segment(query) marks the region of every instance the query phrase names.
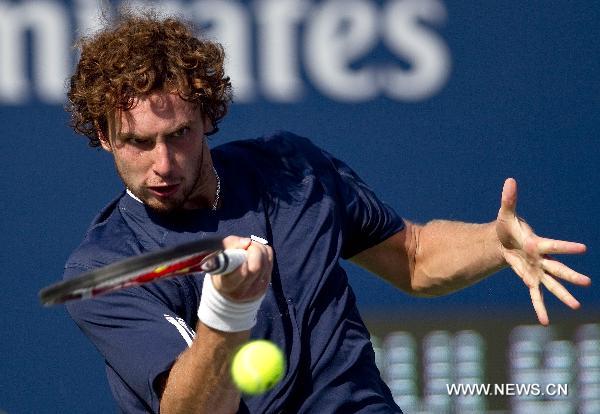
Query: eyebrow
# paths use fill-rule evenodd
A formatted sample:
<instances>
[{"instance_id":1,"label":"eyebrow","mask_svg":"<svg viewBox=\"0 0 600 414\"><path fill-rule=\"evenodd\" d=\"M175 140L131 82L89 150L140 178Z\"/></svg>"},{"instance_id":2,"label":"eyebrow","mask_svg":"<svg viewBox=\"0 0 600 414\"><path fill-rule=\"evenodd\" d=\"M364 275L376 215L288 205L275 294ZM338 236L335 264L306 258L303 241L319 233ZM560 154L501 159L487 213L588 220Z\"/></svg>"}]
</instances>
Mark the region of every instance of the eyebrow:
<instances>
[{"instance_id":1,"label":"eyebrow","mask_svg":"<svg viewBox=\"0 0 600 414\"><path fill-rule=\"evenodd\" d=\"M117 135L117 139L121 141L125 141L137 139L148 139L151 137L147 136L141 136L134 133L118 133Z\"/></svg>"},{"instance_id":2,"label":"eyebrow","mask_svg":"<svg viewBox=\"0 0 600 414\"><path fill-rule=\"evenodd\" d=\"M128 132L124 133L121 132L117 134L117 139L121 140L121 141L137 139L150 139L153 137L149 135L145 136L136 134L132 132ZM189 120L183 122L179 124L171 130L164 134L164 136L168 137L181 130L185 128L189 128L193 121Z\"/></svg>"}]
</instances>

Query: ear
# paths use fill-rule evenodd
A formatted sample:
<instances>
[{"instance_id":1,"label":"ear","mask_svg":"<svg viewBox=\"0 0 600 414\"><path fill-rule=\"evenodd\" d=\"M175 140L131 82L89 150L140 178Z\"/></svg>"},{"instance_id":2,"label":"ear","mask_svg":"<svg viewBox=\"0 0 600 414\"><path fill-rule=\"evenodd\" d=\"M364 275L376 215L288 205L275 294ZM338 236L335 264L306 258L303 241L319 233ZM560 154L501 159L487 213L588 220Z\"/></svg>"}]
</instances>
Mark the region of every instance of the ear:
<instances>
[{"instance_id":1,"label":"ear","mask_svg":"<svg viewBox=\"0 0 600 414\"><path fill-rule=\"evenodd\" d=\"M97 136L103 149L109 152L112 152L112 147L110 143L110 141L108 137L104 132L97 121L94 121L94 123L96 131Z\"/></svg>"},{"instance_id":2,"label":"ear","mask_svg":"<svg viewBox=\"0 0 600 414\"><path fill-rule=\"evenodd\" d=\"M211 120L208 116L203 115L202 118L204 135L206 136L210 135L215 132L215 128L212 121Z\"/></svg>"}]
</instances>

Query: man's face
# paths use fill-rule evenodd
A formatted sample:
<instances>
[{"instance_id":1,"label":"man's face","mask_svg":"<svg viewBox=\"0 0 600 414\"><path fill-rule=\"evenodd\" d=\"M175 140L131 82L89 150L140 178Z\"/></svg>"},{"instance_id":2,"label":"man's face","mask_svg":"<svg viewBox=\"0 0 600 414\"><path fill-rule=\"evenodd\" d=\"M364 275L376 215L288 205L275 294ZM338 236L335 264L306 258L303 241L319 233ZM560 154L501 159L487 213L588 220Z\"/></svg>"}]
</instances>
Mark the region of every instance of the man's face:
<instances>
[{"instance_id":1,"label":"man's face","mask_svg":"<svg viewBox=\"0 0 600 414\"><path fill-rule=\"evenodd\" d=\"M214 178L210 154L204 138L205 131L209 124L201 114L197 106L181 99L178 95L164 92L157 92L138 100L132 109L118 113L113 122L109 122L109 137L101 140L102 147L113 154L117 171L127 187L148 206L159 212L167 212L180 208L197 208L209 205L214 196Z\"/></svg>"}]
</instances>

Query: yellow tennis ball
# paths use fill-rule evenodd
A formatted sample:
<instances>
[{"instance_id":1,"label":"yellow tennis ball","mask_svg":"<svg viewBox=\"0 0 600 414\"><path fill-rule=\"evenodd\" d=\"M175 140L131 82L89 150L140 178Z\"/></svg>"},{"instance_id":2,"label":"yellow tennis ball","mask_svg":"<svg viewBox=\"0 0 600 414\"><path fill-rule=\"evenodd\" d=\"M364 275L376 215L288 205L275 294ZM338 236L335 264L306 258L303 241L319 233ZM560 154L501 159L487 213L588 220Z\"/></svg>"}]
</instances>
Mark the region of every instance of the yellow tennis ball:
<instances>
[{"instance_id":1,"label":"yellow tennis ball","mask_svg":"<svg viewBox=\"0 0 600 414\"><path fill-rule=\"evenodd\" d=\"M231 367L231 372L233 380L235 384L241 392L251 395L261 394L271 389L282 379L285 369L285 359L283 354L279 347L272 342L265 340L254 340L241 347L234 356Z\"/></svg>"}]
</instances>

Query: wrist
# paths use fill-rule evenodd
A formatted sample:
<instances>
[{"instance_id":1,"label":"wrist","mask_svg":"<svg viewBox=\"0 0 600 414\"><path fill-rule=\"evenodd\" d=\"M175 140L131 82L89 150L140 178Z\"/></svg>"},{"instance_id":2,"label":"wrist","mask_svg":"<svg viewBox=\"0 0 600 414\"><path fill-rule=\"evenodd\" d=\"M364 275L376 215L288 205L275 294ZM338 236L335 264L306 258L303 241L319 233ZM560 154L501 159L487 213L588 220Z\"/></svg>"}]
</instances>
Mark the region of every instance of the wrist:
<instances>
[{"instance_id":1,"label":"wrist","mask_svg":"<svg viewBox=\"0 0 600 414\"><path fill-rule=\"evenodd\" d=\"M237 302L225 297L219 292L215 288L212 282L212 277L208 273L204 279L201 299L198 314L199 319L204 325L217 330L225 332L239 332L251 329L256 323L256 316L264 297L264 295L257 299L249 302Z\"/></svg>"},{"instance_id":2,"label":"wrist","mask_svg":"<svg viewBox=\"0 0 600 414\"><path fill-rule=\"evenodd\" d=\"M493 259L494 268L493 272L499 270L507 266L508 264L506 260L504 252L505 248L498 233L498 224L497 220L490 223L490 229L489 233L490 235L488 239L490 244L490 248Z\"/></svg>"}]
</instances>

